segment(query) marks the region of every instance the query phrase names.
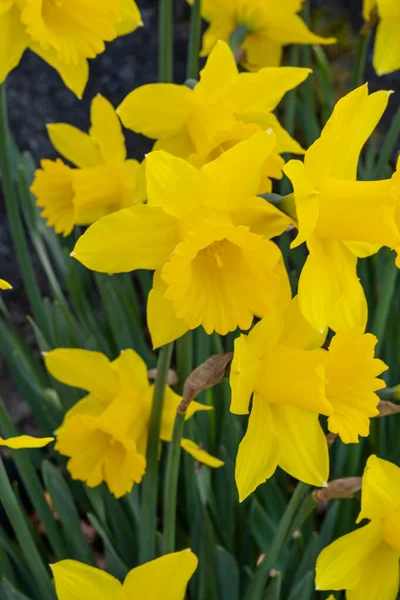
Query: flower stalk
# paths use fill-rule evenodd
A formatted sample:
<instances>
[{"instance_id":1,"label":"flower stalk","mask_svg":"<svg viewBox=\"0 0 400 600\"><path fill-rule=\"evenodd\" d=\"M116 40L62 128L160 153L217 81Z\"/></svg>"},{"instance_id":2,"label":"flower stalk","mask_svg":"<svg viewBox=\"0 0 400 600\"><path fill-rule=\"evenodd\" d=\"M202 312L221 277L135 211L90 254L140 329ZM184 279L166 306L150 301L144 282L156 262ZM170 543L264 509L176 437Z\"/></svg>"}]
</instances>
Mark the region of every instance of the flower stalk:
<instances>
[{"instance_id":1,"label":"flower stalk","mask_svg":"<svg viewBox=\"0 0 400 600\"><path fill-rule=\"evenodd\" d=\"M201 0L194 0L194 2L191 11L190 30L188 54L187 75L187 79L198 79L199 71L199 58L201 39Z\"/></svg>"},{"instance_id":2,"label":"flower stalk","mask_svg":"<svg viewBox=\"0 0 400 600\"><path fill-rule=\"evenodd\" d=\"M165 83L169 83L173 82L173 0L160 0L159 5L159 81Z\"/></svg>"}]
</instances>

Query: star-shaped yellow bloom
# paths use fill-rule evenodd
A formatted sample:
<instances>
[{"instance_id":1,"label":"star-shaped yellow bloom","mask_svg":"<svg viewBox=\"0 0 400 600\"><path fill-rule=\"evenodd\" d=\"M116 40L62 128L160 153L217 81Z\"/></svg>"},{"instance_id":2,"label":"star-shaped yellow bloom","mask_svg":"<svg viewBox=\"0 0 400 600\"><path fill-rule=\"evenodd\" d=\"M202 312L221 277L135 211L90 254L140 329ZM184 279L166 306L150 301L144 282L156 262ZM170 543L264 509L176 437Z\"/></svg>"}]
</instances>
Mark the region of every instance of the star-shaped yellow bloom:
<instances>
[{"instance_id":1,"label":"star-shaped yellow bloom","mask_svg":"<svg viewBox=\"0 0 400 600\"><path fill-rule=\"evenodd\" d=\"M400 3L396 0L364 0L363 14L366 21L374 18L374 11L376 11L379 18L375 42L373 65L378 75L384 75L400 69L400 42L399 38L400 22Z\"/></svg>"},{"instance_id":2,"label":"star-shaped yellow bloom","mask_svg":"<svg viewBox=\"0 0 400 600\"><path fill-rule=\"evenodd\" d=\"M58 71L66 86L74 92L77 96L81 98L88 79L88 59L93 58L104 51L106 42L114 40L117 36L127 34L143 24L136 3L132 0L77 0L73 2L65 0L0 0L0 83L4 81L10 71L18 65L25 50L29 48Z\"/></svg>"},{"instance_id":3,"label":"star-shaped yellow bloom","mask_svg":"<svg viewBox=\"0 0 400 600\"><path fill-rule=\"evenodd\" d=\"M145 362L131 349L123 351L117 359L111 362L101 353L78 349L57 349L45 354L46 367L55 378L65 384L86 390L89 394L68 411L62 424L56 431L56 450L70 458L67 466L73 478L83 481L90 487L94 487L105 481L110 491L118 498L132 490L133 484L141 481L146 469L146 449L153 394L153 386L149 384ZM171 441L176 411L182 399L167 386L164 399L160 437L164 441ZM198 460L212 467L219 467L224 463L210 455L189 440L182 439L182 448ZM210 410L207 406L192 401L186 415L187 419L200 410Z\"/></svg>"},{"instance_id":4,"label":"star-shaped yellow bloom","mask_svg":"<svg viewBox=\"0 0 400 600\"><path fill-rule=\"evenodd\" d=\"M386 369L386 365L373 357L376 338L359 330L348 331L334 336L328 351L321 349L327 333L317 333L302 316L296 298L288 303L281 300L248 334L236 339L230 378L232 393L231 413L248 414L251 395L253 395L252 407L247 430L238 450L235 475L240 499L244 499L273 474L278 466L297 479L316 486L325 486L329 472L328 445L319 420L319 413L328 416L328 429L339 435L345 443L358 442L359 435L367 436L369 432L369 418L378 414L377 406L379 399L374 392L384 387L384 382L376 377Z\"/></svg>"},{"instance_id":5,"label":"star-shaped yellow bloom","mask_svg":"<svg viewBox=\"0 0 400 600\"><path fill-rule=\"evenodd\" d=\"M261 132L234 147L198 170L183 160L161 151L151 152L146 159L146 168L148 203L120 211L96 221L78 241L72 255L90 269L110 273L125 272L137 269L156 269L152 288L149 298L147 316L154 347L158 347L179 337L189 330L202 326L209 333L216 331L223 335L239 327L245 330L251 326L254 316L263 316L280 294L281 253L276 245L267 239L279 234L285 229L289 221L280 211L256 195L260 186L263 165L275 147L274 135Z\"/></svg>"},{"instance_id":6,"label":"star-shaped yellow bloom","mask_svg":"<svg viewBox=\"0 0 400 600\"><path fill-rule=\"evenodd\" d=\"M335 331L350 327L365 327L367 316L367 306L365 296L356 271L358 257L365 257L375 253L382 246L394 248L400 245L400 234L395 222L395 200L392 181L356 181L359 156L364 145L379 121L388 103L389 92L381 91L368 95L368 89L365 85L348 94L338 102L320 137L306 152L304 163L293 159L283 168L294 187L299 232L292 248L306 241L310 253L299 279L299 299L301 310L308 321L319 331L329 325Z\"/></svg>"},{"instance_id":7,"label":"star-shaped yellow bloom","mask_svg":"<svg viewBox=\"0 0 400 600\"><path fill-rule=\"evenodd\" d=\"M312 33L298 14L301 10L303 2L298 0L202 0L201 6L202 16L210 25L204 35L201 55L206 56L220 39L228 42L235 31L240 26L246 28L246 34L240 47L244 52L244 56L240 63L249 70L256 70L268 66L279 66L282 58L283 47L290 44L331 44L337 41L333 38L323 38ZM187 0L192 5L194 0Z\"/></svg>"},{"instance_id":8,"label":"star-shaped yellow bloom","mask_svg":"<svg viewBox=\"0 0 400 600\"><path fill-rule=\"evenodd\" d=\"M362 491L361 510L358 520L369 519L370 523L340 538L324 549L318 558L316 568L316 585L318 590L346 590L346 600L394 600L398 597L400 574L399 566L400 552L400 468L392 463L373 456L369 456L362 482Z\"/></svg>"},{"instance_id":9,"label":"star-shaped yellow bloom","mask_svg":"<svg viewBox=\"0 0 400 600\"><path fill-rule=\"evenodd\" d=\"M232 53L226 42L220 41L212 51L201 74L199 83L192 89L184 85L166 84L149 84L138 88L128 95L117 110L125 127L158 141L153 149L163 149L177 156L191 160L198 167L219 155L221 143L229 148L239 140L245 139L258 130L272 129L276 136L277 152L304 153L303 149L282 127L273 112L286 92L302 83L310 73L309 69L294 67L266 68L257 73L239 73Z\"/></svg>"},{"instance_id":10,"label":"star-shaped yellow bloom","mask_svg":"<svg viewBox=\"0 0 400 600\"><path fill-rule=\"evenodd\" d=\"M49 137L57 151L77 167L73 169L61 160L42 160L40 169L36 171L31 191L37 198L37 205L43 209L42 216L47 219L47 225L54 227L55 231L66 236L73 230L74 225L88 225L103 216L142 201L141 192L141 179L144 175L138 161L126 158L126 147L121 124L112 105L103 96L99 95L93 99L91 107L91 127L88 135L73 126L63 123L56 123L48 126Z\"/></svg>"},{"instance_id":11,"label":"star-shaped yellow bloom","mask_svg":"<svg viewBox=\"0 0 400 600\"><path fill-rule=\"evenodd\" d=\"M139 598L155 600L184 600L187 585L197 566L198 562L197 557L187 548L182 551L168 554L133 569L128 573L123 583L104 571L73 560L64 560L51 565L58 600L75 600L79 598L102 600L135 600Z\"/></svg>"}]
</instances>

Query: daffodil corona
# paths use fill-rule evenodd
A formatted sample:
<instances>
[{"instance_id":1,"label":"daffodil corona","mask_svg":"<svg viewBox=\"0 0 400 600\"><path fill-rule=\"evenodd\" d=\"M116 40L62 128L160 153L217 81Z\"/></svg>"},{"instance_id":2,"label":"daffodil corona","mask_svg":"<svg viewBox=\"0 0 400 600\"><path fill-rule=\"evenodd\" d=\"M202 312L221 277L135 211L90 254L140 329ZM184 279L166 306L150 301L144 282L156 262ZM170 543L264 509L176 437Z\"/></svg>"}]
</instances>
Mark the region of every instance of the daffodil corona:
<instances>
[{"instance_id":1,"label":"daffodil corona","mask_svg":"<svg viewBox=\"0 0 400 600\"><path fill-rule=\"evenodd\" d=\"M51 565L58 600L75 600L79 598L102 600L135 600L139 599L148 600L184 600L187 585L197 566L198 562L197 557L188 549L178 552L168 554L133 569L128 573L123 583L104 571L73 560L64 560Z\"/></svg>"},{"instance_id":2,"label":"daffodil corona","mask_svg":"<svg viewBox=\"0 0 400 600\"><path fill-rule=\"evenodd\" d=\"M373 358L376 338L357 329L334 336L328 351L321 349L327 333L316 333L302 316L296 298L289 302L277 304L252 330L248 336L242 335L236 340L230 378L232 393L231 413L248 414L251 395L253 399L247 431L239 447L235 474L240 500L244 499L275 472L278 465L297 479L316 486L325 486L329 473L328 445L319 420L319 414L328 416L328 428L339 435L345 443L357 442L359 437L369 435L369 418L376 416L379 399L374 392L386 386L384 382L376 377L387 368L382 361Z\"/></svg>"},{"instance_id":3,"label":"daffodil corona","mask_svg":"<svg viewBox=\"0 0 400 600\"><path fill-rule=\"evenodd\" d=\"M146 365L133 350L124 350L117 359L111 362L101 353L77 349L57 349L45 354L46 367L54 377L65 384L84 389L89 393L67 413L62 424L56 432L56 450L69 457L68 468L73 478L86 482L89 487L94 487L105 481L113 494L118 498L132 490L133 484L141 481L146 469L146 449L153 392L153 388L148 381ZM167 386L164 399L160 438L166 441L171 440L175 414L181 398ZM196 459L212 467L219 467L224 463L210 455L189 440L182 439L182 447ZM190 418L195 412L211 408L196 402L191 402L186 418Z\"/></svg>"},{"instance_id":4,"label":"daffodil corona","mask_svg":"<svg viewBox=\"0 0 400 600\"><path fill-rule=\"evenodd\" d=\"M31 191L37 198L37 205L43 209L42 216L46 218L48 226L53 226L56 232L68 235L75 225L88 225L103 216L142 201L140 195L142 170L137 160L126 158L126 147L121 125L113 107L104 97L97 95L91 104L91 127L88 134L68 124L56 123L48 126L49 137L57 151L78 168L73 169L59 159L54 161L45 159L41 161L41 168L36 171Z\"/></svg>"},{"instance_id":5,"label":"daffodil corona","mask_svg":"<svg viewBox=\"0 0 400 600\"><path fill-rule=\"evenodd\" d=\"M364 0L363 14L366 21L373 23L377 16L378 22L374 52L373 64L378 75L384 75L400 69L400 42L398 33L400 28L400 3L396 0Z\"/></svg>"},{"instance_id":6,"label":"daffodil corona","mask_svg":"<svg viewBox=\"0 0 400 600\"><path fill-rule=\"evenodd\" d=\"M239 40L239 46L243 53L243 57L240 56L240 61L248 70L257 70L266 66L279 66L282 59L283 47L290 44L331 44L336 42L335 38L324 38L312 33L299 15L303 4L302 0L237 0L202 0L201 6L202 16L209 23L209 27L205 33L203 39L202 56L208 55L217 42L221 40L229 41L232 35L240 28L242 40ZM195 0L187 0L191 5Z\"/></svg>"},{"instance_id":7,"label":"daffodil corona","mask_svg":"<svg viewBox=\"0 0 400 600\"><path fill-rule=\"evenodd\" d=\"M400 571L399 567L400 547L400 467L372 455L368 460L362 482L361 510L357 522L368 518L370 523L338 539L324 549L318 558L316 568L316 585L318 590L346 590L346 600L397 600L399 589Z\"/></svg>"},{"instance_id":8,"label":"daffodil corona","mask_svg":"<svg viewBox=\"0 0 400 600\"><path fill-rule=\"evenodd\" d=\"M154 346L158 347L179 337L189 330L203 326L207 333L216 332L225 334L239 327L245 331L251 326L254 316L263 316L280 295L281 254L277 246L267 239L282 232L290 221L269 203L256 196L260 186L262 167L275 147L274 135L261 132L234 147L198 170L183 160L161 151L151 152L146 159L148 204L127 209L101 219L89 228L79 240L72 255L90 269L110 273L124 272L139 269L155 269L153 288L149 297L147 311L148 323Z\"/></svg>"},{"instance_id":9,"label":"daffodil corona","mask_svg":"<svg viewBox=\"0 0 400 600\"><path fill-rule=\"evenodd\" d=\"M351 327L365 327L367 316L367 306L365 296L356 271L358 258L374 254L382 245L393 249L400 244L400 234L395 222L395 199L392 180L376 181L356 181L359 156L364 145L379 121L387 105L390 92L381 91L368 95L368 87L364 85L347 95L338 102L320 137L307 151L303 163L294 159L285 165L284 171L293 183L299 232L291 247L307 242L309 255L299 279L299 303L303 314L316 330L322 330L328 325L335 331Z\"/></svg>"},{"instance_id":10,"label":"daffodil corona","mask_svg":"<svg viewBox=\"0 0 400 600\"><path fill-rule=\"evenodd\" d=\"M143 24L136 3L132 0L57 0L0 0L0 83L4 81L10 71L18 65L25 50L29 48L58 71L66 86L74 92L77 96L81 98L88 79L88 61L104 51L106 42L114 40L117 36L127 34Z\"/></svg>"}]
</instances>

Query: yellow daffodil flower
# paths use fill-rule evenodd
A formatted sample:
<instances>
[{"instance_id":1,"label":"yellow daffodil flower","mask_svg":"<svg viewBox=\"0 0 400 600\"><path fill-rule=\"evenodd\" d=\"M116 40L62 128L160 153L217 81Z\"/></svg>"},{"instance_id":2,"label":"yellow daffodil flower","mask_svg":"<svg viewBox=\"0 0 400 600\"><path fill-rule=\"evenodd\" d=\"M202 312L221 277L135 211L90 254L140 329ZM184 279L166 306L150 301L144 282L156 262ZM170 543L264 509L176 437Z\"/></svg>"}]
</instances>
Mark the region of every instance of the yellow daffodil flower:
<instances>
[{"instance_id":1,"label":"yellow daffodil flower","mask_svg":"<svg viewBox=\"0 0 400 600\"><path fill-rule=\"evenodd\" d=\"M158 347L179 337L189 330L203 326L207 333L215 331L223 335L239 327L244 330L250 328L254 316L263 316L280 293L281 254L277 246L266 239L283 232L289 221L276 208L256 195L260 186L262 167L275 147L274 135L261 132L228 150L217 159L198 170L185 161L162 151L151 152L146 158L148 204L136 206L103 218L90 227L78 241L72 255L90 269L110 273L125 272L137 269L155 269L153 288L149 296L147 311L148 323L154 347Z\"/></svg>"},{"instance_id":2,"label":"yellow daffodil flower","mask_svg":"<svg viewBox=\"0 0 400 600\"><path fill-rule=\"evenodd\" d=\"M384 75L400 69L400 42L398 34L400 27L400 3L396 0L364 0L363 14L366 21L368 22L375 19L375 10L379 18L376 35L373 62L374 68L378 75Z\"/></svg>"},{"instance_id":3,"label":"yellow daffodil flower","mask_svg":"<svg viewBox=\"0 0 400 600\"><path fill-rule=\"evenodd\" d=\"M3 279L0 279L0 290L8 290L12 289L12 285L10 283Z\"/></svg>"},{"instance_id":4,"label":"yellow daffodil flower","mask_svg":"<svg viewBox=\"0 0 400 600\"><path fill-rule=\"evenodd\" d=\"M144 600L184 600L187 585L191 577L197 568L198 560L189 548L182 551L168 554L133 569L128 573L123 583L104 571L74 560L63 560L51 565L58 600L75 600L79 598L102 600L136 600L140 598Z\"/></svg>"},{"instance_id":5,"label":"yellow daffodil flower","mask_svg":"<svg viewBox=\"0 0 400 600\"><path fill-rule=\"evenodd\" d=\"M106 42L112 41L118 36L131 32L143 24L136 3L132 0L77 0L73 2L61 0L0 0L0 84L5 80L9 72L18 65L25 50L29 48L44 60L59 73L66 86L81 98L88 79L88 59L93 58L104 51Z\"/></svg>"},{"instance_id":6,"label":"yellow daffodil flower","mask_svg":"<svg viewBox=\"0 0 400 600\"><path fill-rule=\"evenodd\" d=\"M147 440L153 393L153 386L149 384L145 362L131 349L123 351L117 359L111 362L101 353L78 349L57 349L45 354L46 367L55 378L65 384L86 390L89 394L68 411L62 424L56 431L56 450L70 458L67 466L73 478L83 481L90 487L94 487L105 481L110 491L118 498L132 490L133 484L141 481L145 472ZM181 398L168 386L165 393L160 438L165 441L171 441L175 415ZM212 467L219 467L224 463L210 455L189 440L183 439L182 448L198 460ZM207 406L192 401L187 412L187 419L200 410L210 410Z\"/></svg>"},{"instance_id":7,"label":"yellow daffodil flower","mask_svg":"<svg viewBox=\"0 0 400 600\"><path fill-rule=\"evenodd\" d=\"M91 107L91 128L87 134L72 126L64 123L56 123L48 126L49 137L57 151L78 168L73 169L61 160L42 160L40 169L36 171L31 191L37 197L37 205L43 209L42 216L47 219L47 226L53 226L56 232L68 235L75 225L88 225L103 216L142 201L139 197L140 189L141 168L138 161L126 158L126 147L121 125L113 107L103 96L99 95L94 98Z\"/></svg>"},{"instance_id":8,"label":"yellow daffodil flower","mask_svg":"<svg viewBox=\"0 0 400 600\"><path fill-rule=\"evenodd\" d=\"M251 395L253 395L252 408L246 433L239 447L235 474L240 500L244 499L273 474L278 465L294 477L311 485L324 486L328 480L329 466L327 441L319 421L319 414L328 415L328 428L339 435L345 443L358 441L358 435L367 436L369 432L369 418L378 414L377 406L379 399L373 391L385 387L384 381L375 378L387 368L382 361L373 358L376 338L357 329L334 336L328 351L320 349L325 340L326 332L318 333L309 325L300 312L297 297L288 304L280 302L253 328L248 336L242 335L236 340L230 378L232 393L231 413L248 414Z\"/></svg>"},{"instance_id":9,"label":"yellow daffodil flower","mask_svg":"<svg viewBox=\"0 0 400 600\"><path fill-rule=\"evenodd\" d=\"M0 446L7 447L15 450L22 449L26 449L41 448L47 445L55 439L52 437L46 437L40 438L27 435L22 435L14 437L8 438L7 439L0 437Z\"/></svg>"},{"instance_id":10,"label":"yellow daffodil flower","mask_svg":"<svg viewBox=\"0 0 400 600\"><path fill-rule=\"evenodd\" d=\"M282 127L273 112L286 92L302 83L310 73L309 69L294 67L266 68L257 73L239 73L231 51L227 44L220 40L212 51L201 74L199 83L192 89L184 85L166 84L149 84L138 88L128 95L117 110L124 126L157 141L154 150L162 149L187 160L192 154L198 167L220 154L219 147L221 143L229 143L228 147L234 146L235 141L247 138L259 128L264 130L272 129L276 136L278 152L304 153L303 149ZM245 132L243 128L246 124L253 128ZM238 136L238 129L241 125L242 129Z\"/></svg>"},{"instance_id":11,"label":"yellow daffodil flower","mask_svg":"<svg viewBox=\"0 0 400 600\"><path fill-rule=\"evenodd\" d=\"M400 245L400 234L395 222L395 200L392 190L393 184L391 180L379 181L356 181L358 161L361 150L380 119L388 103L389 92L381 91L368 95L368 87L364 85L350 93L338 102L320 137L307 151L304 162L293 160L286 164L283 170L293 183L299 232L292 248L306 241L310 253L299 279L299 302L303 314L316 330L322 330L328 325L335 331L350 327L365 327L367 316L367 306L365 296L356 271L358 257L365 257L375 253L382 246L393 248Z\"/></svg>"},{"instance_id":12,"label":"yellow daffodil flower","mask_svg":"<svg viewBox=\"0 0 400 600\"><path fill-rule=\"evenodd\" d=\"M399 590L400 528L400 468L392 463L373 456L368 459L362 482L362 490L361 511L357 523L364 519L371 520L368 524L336 540L322 551L318 558L316 568L316 585L318 590L346 590L346 600L396 600Z\"/></svg>"},{"instance_id":13,"label":"yellow daffodil flower","mask_svg":"<svg viewBox=\"0 0 400 600\"><path fill-rule=\"evenodd\" d=\"M275 67L281 64L283 47L290 44L333 44L337 40L333 38L323 38L312 33L298 14L301 10L303 4L302 0L230 0L202 0L201 9L203 18L209 23L209 27L205 33L203 39L202 56L207 56L219 40L229 41L232 35L238 27L244 28L245 37L240 47L243 51L244 57L239 60L246 69L254 71L266 66ZM195 0L187 0L191 5Z\"/></svg>"}]
</instances>

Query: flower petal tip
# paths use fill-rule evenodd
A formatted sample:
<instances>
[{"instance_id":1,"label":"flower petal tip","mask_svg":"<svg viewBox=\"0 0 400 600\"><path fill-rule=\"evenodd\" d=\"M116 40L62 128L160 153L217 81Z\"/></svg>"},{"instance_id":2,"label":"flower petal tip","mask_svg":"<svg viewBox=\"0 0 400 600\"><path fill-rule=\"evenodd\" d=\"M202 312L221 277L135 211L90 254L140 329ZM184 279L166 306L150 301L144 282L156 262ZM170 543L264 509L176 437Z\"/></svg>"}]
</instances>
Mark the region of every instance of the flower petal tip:
<instances>
[{"instance_id":1,"label":"flower petal tip","mask_svg":"<svg viewBox=\"0 0 400 600\"><path fill-rule=\"evenodd\" d=\"M324 481L321 486L322 488L326 488L328 487L328 483L325 481Z\"/></svg>"},{"instance_id":2,"label":"flower petal tip","mask_svg":"<svg viewBox=\"0 0 400 600\"><path fill-rule=\"evenodd\" d=\"M76 257L76 251L72 251L70 254L70 257Z\"/></svg>"}]
</instances>

